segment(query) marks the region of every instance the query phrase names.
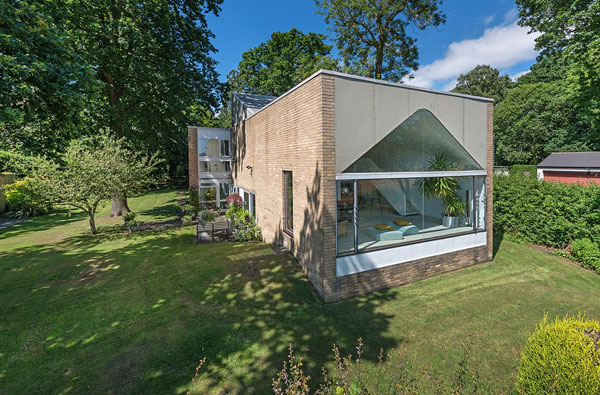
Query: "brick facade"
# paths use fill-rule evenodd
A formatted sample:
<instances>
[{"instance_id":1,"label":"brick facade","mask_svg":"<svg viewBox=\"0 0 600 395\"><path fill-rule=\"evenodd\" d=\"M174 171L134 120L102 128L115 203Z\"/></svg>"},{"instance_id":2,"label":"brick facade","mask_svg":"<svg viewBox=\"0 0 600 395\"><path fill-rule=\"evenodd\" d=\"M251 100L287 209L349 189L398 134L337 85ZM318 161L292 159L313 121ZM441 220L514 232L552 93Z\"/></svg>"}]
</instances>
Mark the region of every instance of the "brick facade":
<instances>
[{"instance_id":1,"label":"brick facade","mask_svg":"<svg viewBox=\"0 0 600 395\"><path fill-rule=\"evenodd\" d=\"M193 127L189 127L188 130L188 183L190 187L198 184L198 149L197 128Z\"/></svg>"},{"instance_id":2,"label":"brick facade","mask_svg":"<svg viewBox=\"0 0 600 395\"><path fill-rule=\"evenodd\" d=\"M330 89L333 85L333 77L319 74L302 86L233 128L231 137L232 155L232 176L233 184L256 194L256 217L265 241L287 246L296 257L318 295L323 295L324 264L327 259L335 267L335 226L335 208L325 207L325 203L335 198L335 178L333 164L333 93ZM293 180L293 235L288 235L284 230L283 171L291 171Z\"/></svg>"},{"instance_id":3,"label":"brick facade","mask_svg":"<svg viewBox=\"0 0 600 395\"><path fill-rule=\"evenodd\" d=\"M256 194L256 217L266 242L286 245L297 259L316 293L327 303L424 279L444 273L491 260L493 241L492 233L493 129L493 103L487 105L488 174L487 181L487 246L468 249L340 277L336 277L336 205L335 162L335 99L334 76L321 72L301 86L282 97L232 129L231 142L233 184ZM291 171L293 175L293 235L288 235L284 230L283 171Z\"/></svg>"}]
</instances>

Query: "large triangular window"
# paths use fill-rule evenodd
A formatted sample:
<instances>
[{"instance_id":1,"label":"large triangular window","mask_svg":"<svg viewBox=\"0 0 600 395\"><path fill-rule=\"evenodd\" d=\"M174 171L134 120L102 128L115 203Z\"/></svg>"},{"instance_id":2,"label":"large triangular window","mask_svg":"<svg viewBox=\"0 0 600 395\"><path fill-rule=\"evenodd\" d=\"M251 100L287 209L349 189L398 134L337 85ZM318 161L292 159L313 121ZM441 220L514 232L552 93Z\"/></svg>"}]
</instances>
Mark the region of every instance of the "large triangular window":
<instances>
[{"instance_id":1,"label":"large triangular window","mask_svg":"<svg viewBox=\"0 0 600 395\"><path fill-rule=\"evenodd\" d=\"M421 109L414 113L364 154L345 170L344 173L387 172L403 172L426 171L431 170L431 159L443 154L452 165L452 170L481 170L482 168L454 137L430 111Z\"/></svg>"}]
</instances>

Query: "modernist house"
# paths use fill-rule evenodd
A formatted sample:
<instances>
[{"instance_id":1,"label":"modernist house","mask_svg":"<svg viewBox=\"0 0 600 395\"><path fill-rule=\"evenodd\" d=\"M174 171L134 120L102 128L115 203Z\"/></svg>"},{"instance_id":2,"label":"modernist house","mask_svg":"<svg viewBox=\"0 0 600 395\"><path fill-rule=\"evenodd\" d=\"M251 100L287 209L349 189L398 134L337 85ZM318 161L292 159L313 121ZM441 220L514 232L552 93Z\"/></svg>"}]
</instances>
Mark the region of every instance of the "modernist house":
<instances>
[{"instance_id":1,"label":"modernist house","mask_svg":"<svg viewBox=\"0 0 600 395\"><path fill-rule=\"evenodd\" d=\"M202 201L222 202L227 191L239 191L261 229L265 241L287 246L300 263L316 293L325 301L334 301L423 279L492 259L492 176L493 172L492 127L493 103L491 99L419 88L335 72L321 70L278 98L235 93L232 102L233 125L231 131L192 127L188 129L190 152L190 183L200 185Z\"/></svg>"},{"instance_id":2,"label":"modernist house","mask_svg":"<svg viewBox=\"0 0 600 395\"><path fill-rule=\"evenodd\" d=\"M589 183L600 184L600 152L562 152L551 154L538 164L537 171L538 179L555 182L588 184Z\"/></svg>"}]
</instances>

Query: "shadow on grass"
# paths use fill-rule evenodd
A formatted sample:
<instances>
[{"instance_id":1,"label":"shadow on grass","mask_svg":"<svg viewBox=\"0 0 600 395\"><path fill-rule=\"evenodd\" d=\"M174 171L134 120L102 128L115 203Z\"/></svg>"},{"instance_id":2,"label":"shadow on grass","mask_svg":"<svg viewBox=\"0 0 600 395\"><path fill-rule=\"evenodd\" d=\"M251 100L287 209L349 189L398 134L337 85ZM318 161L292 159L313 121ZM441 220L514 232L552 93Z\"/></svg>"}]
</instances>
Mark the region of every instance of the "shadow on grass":
<instances>
[{"instance_id":1,"label":"shadow on grass","mask_svg":"<svg viewBox=\"0 0 600 395\"><path fill-rule=\"evenodd\" d=\"M504 238L504 233L502 232L500 233L495 233L493 236L493 259L495 259L497 253L501 245Z\"/></svg>"},{"instance_id":2,"label":"shadow on grass","mask_svg":"<svg viewBox=\"0 0 600 395\"><path fill-rule=\"evenodd\" d=\"M60 389L80 392L92 387L104 392L176 393L186 391L199 358L207 357L207 362L200 372L198 391L217 388L224 393L267 393L271 391L271 381L286 358L288 344L292 343L298 355L305 355L306 371L318 382L321 366L332 359L331 348L335 342L344 353L353 352L357 337L363 337L366 346L363 358L375 360L380 346L390 350L404 340L388 336L390 316L377 308L395 296L391 294L378 294L324 306L312 294L298 264L290 254L274 254L271 246L260 244L222 243L194 247L191 232L179 230L125 234L115 228L103 230L99 235L72 237L56 245L34 246L0 254L0 295L6 302L0 312L11 324L2 336L18 337L24 328L29 328L29 340L32 344L25 354L15 341L16 348L6 351L6 361L17 361L6 372L7 389L23 389L31 364L39 364L40 378L26 385L33 393Z\"/></svg>"},{"instance_id":3,"label":"shadow on grass","mask_svg":"<svg viewBox=\"0 0 600 395\"><path fill-rule=\"evenodd\" d=\"M0 240L5 238L18 236L25 233L30 232L41 231L62 225L82 220L87 218L87 214L79 210L73 210L70 217L68 215L69 210L65 207L61 207L53 210L47 214L31 218L25 221L4 229L0 230Z\"/></svg>"}]
</instances>

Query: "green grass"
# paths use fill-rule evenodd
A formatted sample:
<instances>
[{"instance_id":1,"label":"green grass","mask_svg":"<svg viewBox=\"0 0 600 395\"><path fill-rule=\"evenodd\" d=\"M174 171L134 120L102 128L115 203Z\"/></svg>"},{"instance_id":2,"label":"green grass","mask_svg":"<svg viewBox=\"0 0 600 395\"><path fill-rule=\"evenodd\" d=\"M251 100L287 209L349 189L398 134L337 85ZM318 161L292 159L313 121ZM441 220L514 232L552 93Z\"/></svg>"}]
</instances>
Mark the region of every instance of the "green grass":
<instances>
[{"instance_id":1,"label":"green grass","mask_svg":"<svg viewBox=\"0 0 600 395\"><path fill-rule=\"evenodd\" d=\"M311 293L302 274L291 255L276 255L268 244L223 243L194 246L192 227L160 232L128 234L117 232L113 226L122 220L105 218L107 207L99 215L100 235L88 236L85 216L78 212L68 219L65 210L30 220L0 232L0 393L180 393L192 388L212 393L268 393L274 376L287 356L287 345L292 342L297 354L303 355L312 377L320 377L320 366L331 363L333 342L346 354L353 351L358 337L364 338L366 359L374 361L380 346L387 349L403 347L418 365L429 364L443 377L449 377L456 368L463 344L469 339L483 379L493 383L495 391L512 391L519 356L527 337L546 313L551 317L586 312L590 318L600 318L600 277L567 261L512 242L497 240L498 249L494 262L336 304L322 305ZM143 220L168 218L174 215L175 191L157 191L130 200L130 206ZM195 367L202 356L207 359L194 388L190 386Z\"/></svg>"}]
</instances>

